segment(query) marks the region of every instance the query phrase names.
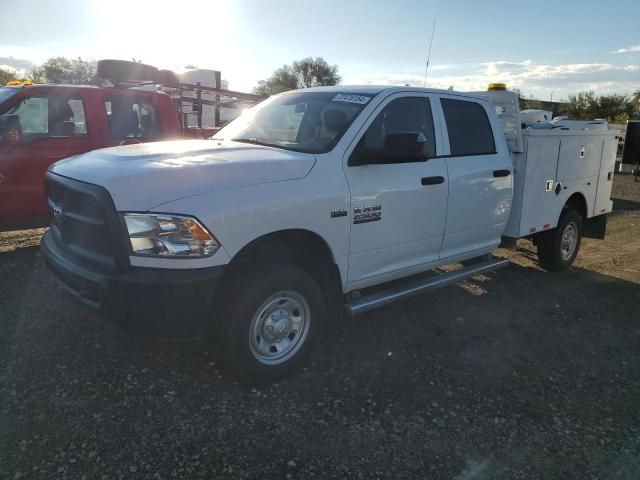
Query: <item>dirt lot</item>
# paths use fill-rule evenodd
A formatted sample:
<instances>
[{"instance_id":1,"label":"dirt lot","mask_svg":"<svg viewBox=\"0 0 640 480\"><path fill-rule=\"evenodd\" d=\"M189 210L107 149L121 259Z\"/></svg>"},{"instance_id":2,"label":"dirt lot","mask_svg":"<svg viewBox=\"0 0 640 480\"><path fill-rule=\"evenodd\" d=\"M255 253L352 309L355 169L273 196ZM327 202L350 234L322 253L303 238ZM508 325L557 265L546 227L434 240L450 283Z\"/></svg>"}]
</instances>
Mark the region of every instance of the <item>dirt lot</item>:
<instances>
[{"instance_id":1,"label":"dirt lot","mask_svg":"<svg viewBox=\"0 0 640 480\"><path fill-rule=\"evenodd\" d=\"M627 177L615 179L616 212L611 216L606 242L585 241L575 267L563 274L549 274L536 267L533 248L523 242L515 252L499 251L513 261L509 268L397 304L335 327L328 332L316 362L291 380L261 390L243 386L217 370L209 355L192 342L169 342L125 336L73 304L46 274L35 246L41 231L0 235L0 478L261 478L391 478L441 478L640 479L640 184Z\"/></svg>"}]
</instances>

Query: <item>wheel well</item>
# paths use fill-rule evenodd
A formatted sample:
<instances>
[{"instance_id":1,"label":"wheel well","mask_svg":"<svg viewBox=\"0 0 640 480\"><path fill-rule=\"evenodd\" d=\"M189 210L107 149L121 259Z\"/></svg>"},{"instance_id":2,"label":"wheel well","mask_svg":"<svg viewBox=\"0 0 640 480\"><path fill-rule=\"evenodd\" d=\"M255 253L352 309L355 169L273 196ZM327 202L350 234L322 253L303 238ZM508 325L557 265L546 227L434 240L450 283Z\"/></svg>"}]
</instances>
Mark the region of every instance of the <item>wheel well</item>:
<instances>
[{"instance_id":1,"label":"wheel well","mask_svg":"<svg viewBox=\"0 0 640 480\"><path fill-rule=\"evenodd\" d=\"M339 271L330 248L324 239L317 234L307 230L296 229L273 232L255 239L245 246L234 256L229 264L227 269L232 273L247 269L257 264L276 263L286 263L296 265L314 277L325 293L342 291Z\"/></svg>"},{"instance_id":2,"label":"wheel well","mask_svg":"<svg viewBox=\"0 0 640 480\"><path fill-rule=\"evenodd\" d=\"M570 208L574 210L580 214L583 218L587 218L587 206L586 201L584 197L581 193L573 193L569 198L565 204L565 208Z\"/></svg>"}]
</instances>

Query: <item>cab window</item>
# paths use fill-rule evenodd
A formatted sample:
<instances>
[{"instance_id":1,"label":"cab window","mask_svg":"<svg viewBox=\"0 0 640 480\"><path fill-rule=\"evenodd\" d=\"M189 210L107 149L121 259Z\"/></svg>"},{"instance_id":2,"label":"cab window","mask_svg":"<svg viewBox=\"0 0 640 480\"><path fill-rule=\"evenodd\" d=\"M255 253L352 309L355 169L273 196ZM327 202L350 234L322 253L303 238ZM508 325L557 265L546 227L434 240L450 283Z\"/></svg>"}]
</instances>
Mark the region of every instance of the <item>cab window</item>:
<instances>
[{"instance_id":1,"label":"cab window","mask_svg":"<svg viewBox=\"0 0 640 480\"><path fill-rule=\"evenodd\" d=\"M82 137L87 135L85 112L83 101L79 98L62 97L58 95L52 94L48 95L34 95L25 98L8 112L19 116L21 129L26 140L38 138L57 137L67 138L72 137Z\"/></svg>"},{"instance_id":2,"label":"cab window","mask_svg":"<svg viewBox=\"0 0 640 480\"><path fill-rule=\"evenodd\" d=\"M160 136L160 128L157 113L155 107L150 103L141 101L135 97L121 96L113 96L105 99L104 103L109 133L112 138L135 138L146 139Z\"/></svg>"},{"instance_id":3,"label":"cab window","mask_svg":"<svg viewBox=\"0 0 640 480\"><path fill-rule=\"evenodd\" d=\"M487 115L483 107L476 102L442 98L441 101L449 138L451 156L469 156L491 154L496 153L496 149L493 132Z\"/></svg>"},{"instance_id":4,"label":"cab window","mask_svg":"<svg viewBox=\"0 0 640 480\"><path fill-rule=\"evenodd\" d=\"M433 119L429 99L424 97L402 97L392 101L384 107L367 129L350 158L349 165L409 163L423 161L436 156L436 150Z\"/></svg>"}]
</instances>

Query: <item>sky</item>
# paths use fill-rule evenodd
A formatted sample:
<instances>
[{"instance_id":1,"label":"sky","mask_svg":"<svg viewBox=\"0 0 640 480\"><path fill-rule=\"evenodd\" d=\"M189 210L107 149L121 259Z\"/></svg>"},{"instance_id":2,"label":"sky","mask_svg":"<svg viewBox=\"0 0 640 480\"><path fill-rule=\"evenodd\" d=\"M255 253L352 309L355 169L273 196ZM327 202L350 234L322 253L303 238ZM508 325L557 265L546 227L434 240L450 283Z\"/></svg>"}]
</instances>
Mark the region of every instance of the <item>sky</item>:
<instances>
[{"instance_id":1,"label":"sky","mask_svg":"<svg viewBox=\"0 0 640 480\"><path fill-rule=\"evenodd\" d=\"M260 79L267 78L277 67L308 56L320 56L339 67L343 84L383 84L423 86L428 45L434 21L436 25L427 80L428 87L462 90L484 90L488 82L503 81L511 88L518 88L528 97L559 100L579 91L592 90L600 94L617 93L628 94L640 89L640 0L593 1L545 0L522 2L513 1L429 0L191 0L187 2L152 0L30 0L26 2L0 0L0 64L27 69L30 62L38 64L53 56L81 57L85 59L115 58L140 60L158 67L182 71L187 64L220 70L233 90L250 91Z\"/></svg>"}]
</instances>

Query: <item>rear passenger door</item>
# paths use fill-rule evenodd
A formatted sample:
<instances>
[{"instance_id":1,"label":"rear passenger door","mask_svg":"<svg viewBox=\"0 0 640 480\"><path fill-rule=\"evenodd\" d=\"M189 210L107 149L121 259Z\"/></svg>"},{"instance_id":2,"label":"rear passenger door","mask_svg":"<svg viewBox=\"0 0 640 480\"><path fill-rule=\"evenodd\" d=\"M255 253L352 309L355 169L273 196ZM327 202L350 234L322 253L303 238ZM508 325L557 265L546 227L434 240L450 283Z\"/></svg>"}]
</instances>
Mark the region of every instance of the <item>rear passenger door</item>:
<instances>
[{"instance_id":1,"label":"rear passenger door","mask_svg":"<svg viewBox=\"0 0 640 480\"><path fill-rule=\"evenodd\" d=\"M506 143L500 134L501 129L489 103L465 97L442 95L440 99L448 142L449 154L446 159L449 182L448 211L441 258L454 260L459 257L468 257L489 252L499 244L510 213L512 194L512 164ZM499 132L497 139L494 132Z\"/></svg>"},{"instance_id":2,"label":"rear passenger door","mask_svg":"<svg viewBox=\"0 0 640 480\"><path fill-rule=\"evenodd\" d=\"M158 115L150 97L139 95L113 93L104 97L104 112L107 127L105 133L104 143L108 146L156 141L161 139L161 130Z\"/></svg>"}]
</instances>

